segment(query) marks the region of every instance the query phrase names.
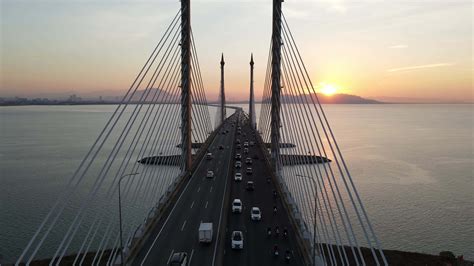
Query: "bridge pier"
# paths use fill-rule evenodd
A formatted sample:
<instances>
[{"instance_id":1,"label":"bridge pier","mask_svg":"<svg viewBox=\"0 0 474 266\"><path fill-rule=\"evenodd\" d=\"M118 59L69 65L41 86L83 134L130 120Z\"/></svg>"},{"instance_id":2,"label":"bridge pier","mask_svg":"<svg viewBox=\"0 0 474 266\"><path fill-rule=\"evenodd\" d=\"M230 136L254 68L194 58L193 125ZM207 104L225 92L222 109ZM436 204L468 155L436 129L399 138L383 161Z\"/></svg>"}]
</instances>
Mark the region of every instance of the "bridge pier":
<instances>
[{"instance_id":1,"label":"bridge pier","mask_svg":"<svg viewBox=\"0 0 474 266\"><path fill-rule=\"evenodd\" d=\"M280 138L280 127L281 125L280 112L281 74L281 52L282 40L281 35L282 15L281 11L282 7L282 0L273 0L273 12L272 35L272 53L271 94L271 162L274 170L277 176L280 176L280 169L279 160L280 152L279 148Z\"/></svg>"},{"instance_id":2,"label":"bridge pier","mask_svg":"<svg viewBox=\"0 0 474 266\"><path fill-rule=\"evenodd\" d=\"M191 99L191 45L190 6L190 0L181 0L181 120L181 138L182 160L183 164L182 169L185 173L190 170L192 161L192 153L191 130L192 121L191 108L192 108Z\"/></svg>"},{"instance_id":3,"label":"bridge pier","mask_svg":"<svg viewBox=\"0 0 474 266\"><path fill-rule=\"evenodd\" d=\"M253 75L254 67L253 54L251 55L250 68L250 88L249 107L249 114L250 124L252 128L252 129L256 130L256 119L255 108L254 89L254 73Z\"/></svg>"},{"instance_id":4,"label":"bridge pier","mask_svg":"<svg viewBox=\"0 0 474 266\"><path fill-rule=\"evenodd\" d=\"M220 96L221 94L220 103L220 122L221 126L223 124L225 119L226 119L225 97L224 82L224 67L225 63L224 58L222 53L220 65L221 67L221 72L220 91Z\"/></svg>"}]
</instances>

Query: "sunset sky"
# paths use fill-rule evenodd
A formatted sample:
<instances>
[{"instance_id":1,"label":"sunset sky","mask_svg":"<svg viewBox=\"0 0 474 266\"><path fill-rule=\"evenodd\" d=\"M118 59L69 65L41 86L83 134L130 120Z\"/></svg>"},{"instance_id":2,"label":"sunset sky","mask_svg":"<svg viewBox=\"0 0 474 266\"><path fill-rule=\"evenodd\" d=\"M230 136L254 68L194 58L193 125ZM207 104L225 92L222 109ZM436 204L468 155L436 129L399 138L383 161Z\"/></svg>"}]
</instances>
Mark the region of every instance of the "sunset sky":
<instances>
[{"instance_id":1,"label":"sunset sky","mask_svg":"<svg viewBox=\"0 0 474 266\"><path fill-rule=\"evenodd\" d=\"M473 1L444 0L440 1L426 0L316 0L312 1L286 0L283 4L283 9L315 84L341 92L379 99L422 99L427 102L450 101L474 102L472 78L474 73L473 60ZM71 93L82 95L107 93L119 95L127 89L171 20L179 8L179 1L91 0L30 0L1 0L1 49L0 96L30 96ZM217 98L220 53L224 52L226 63L226 92L228 99L244 99L248 98L250 52L254 54L257 98L261 97L271 31L271 0L237 1L224 0L220 1L192 0L192 23L208 98Z\"/></svg>"}]
</instances>

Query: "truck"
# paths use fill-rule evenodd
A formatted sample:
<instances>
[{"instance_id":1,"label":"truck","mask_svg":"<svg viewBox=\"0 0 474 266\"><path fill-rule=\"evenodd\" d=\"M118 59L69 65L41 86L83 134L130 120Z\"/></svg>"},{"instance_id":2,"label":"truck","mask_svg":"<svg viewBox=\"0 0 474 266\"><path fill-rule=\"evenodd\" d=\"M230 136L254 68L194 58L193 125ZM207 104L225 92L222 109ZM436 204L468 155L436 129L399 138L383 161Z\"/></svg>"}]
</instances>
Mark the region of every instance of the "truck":
<instances>
[{"instance_id":1,"label":"truck","mask_svg":"<svg viewBox=\"0 0 474 266\"><path fill-rule=\"evenodd\" d=\"M213 234L213 224L208 222L204 223L205 222L201 222L199 228L199 242L202 243L210 243L212 242Z\"/></svg>"}]
</instances>

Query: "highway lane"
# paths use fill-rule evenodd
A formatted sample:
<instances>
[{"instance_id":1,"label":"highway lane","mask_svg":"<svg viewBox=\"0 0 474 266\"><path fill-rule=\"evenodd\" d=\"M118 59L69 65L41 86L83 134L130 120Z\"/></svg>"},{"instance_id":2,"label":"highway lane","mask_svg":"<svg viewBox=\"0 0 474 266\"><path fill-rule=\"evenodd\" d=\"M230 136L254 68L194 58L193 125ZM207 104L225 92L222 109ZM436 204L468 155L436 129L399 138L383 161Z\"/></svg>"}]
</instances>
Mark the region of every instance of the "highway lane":
<instances>
[{"instance_id":1,"label":"highway lane","mask_svg":"<svg viewBox=\"0 0 474 266\"><path fill-rule=\"evenodd\" d=\"M219 228L221 221L221 213L223 206L225 188L228 184L229 164L232 160L232 148L234 141L235 127L232 128L228 119L224 127L230 131L226 134L217 134L209 148L215 157L211 160L203 158L166 219L158 224L133 263L135 265L166 265L174 252L187 252L190 261L189 265L213 265L218 249L217 243L218 231L224 228ZM198 240L198 229L201 221L213 223L213 242L208 245L200 244ZM207 170L214 170L214 178L210 179L206 177ZM223 150L217 149L220 145L224 146Z\"/></svg>"},{"instance_id":2,"label":"highway lane","mask_svg":"<svg viewBox=\"0 0 474 266\"><path fill-rule=\"evenodd\" d=\"M249 147L249 155L244 154L243 142L248 141L253 141L257 144L254 134L248 123L242 124L242 135L236 135L240 140L242 146L240 150L236 148L234 153L240 153L242 157L242 169L234 169L234 171L242 172L243 179L241 183L234 181L234 174L230 175L231 189L229 204L228 208L231 208L232 201L236 198L242 199L243 207L243 212L240 214L233 214L230 210L227 216L227 225L225 237L224 254L224 258L223 265L247 265L245 266L257 265L261 266L268 265L304 265L298 252L296 246L293 232L290 226L287 214L282 208L282 204L280 200L273 197L274 184L266 181L270 171L266 166L263 160L263 153L257 146ZM244 246L243 250L231 250L231 233L235 230L243 231L244 239ZM250 216L250 211L252 207L259 207L262 212L262 221L251 221ZM275 226L279 226L280 234L278 238L274 235L267 237L267 228L271 227L274 232ZM246 181L254 181L255 185L255 191L245 191ZM292 257L289 264L286 263L283 256L286 250L292 251ZM278 257L273 256L272 251L274 245L278 245L280 253ZM288 227L289 238L283 238L283 228ZM245 169L250 166L254 172L250 175L245 174ZM252 165L246 165L245 161L247 157L252 158ZM273 214L273 206L277 206L277 213ZM256 154L259 159L254 159Z\"/></svg>"}]
</instances>

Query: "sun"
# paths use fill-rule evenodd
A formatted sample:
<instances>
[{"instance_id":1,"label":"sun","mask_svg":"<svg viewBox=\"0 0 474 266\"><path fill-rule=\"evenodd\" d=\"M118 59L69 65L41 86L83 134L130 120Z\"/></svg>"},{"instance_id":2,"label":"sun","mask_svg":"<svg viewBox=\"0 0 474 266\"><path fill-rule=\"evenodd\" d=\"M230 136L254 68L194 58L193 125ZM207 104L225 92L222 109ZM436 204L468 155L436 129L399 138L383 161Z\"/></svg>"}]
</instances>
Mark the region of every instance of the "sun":
<instances>
[{"instance_id":1,"label":"sun","mask_svg":"<svg viewBox=\"0 0 474 266\"><path fill-rule=\"evenodd\" d=\"M325 83L321 83L320 86L320 92L327 96L331 96L338 92L339 89L337 85L333 84Z\"/></svg>"}]
</instances>

